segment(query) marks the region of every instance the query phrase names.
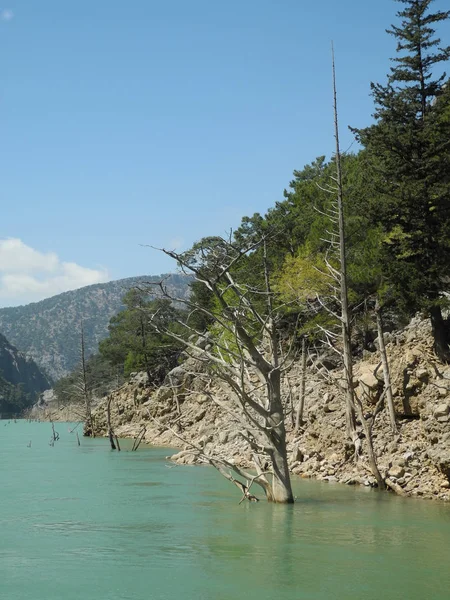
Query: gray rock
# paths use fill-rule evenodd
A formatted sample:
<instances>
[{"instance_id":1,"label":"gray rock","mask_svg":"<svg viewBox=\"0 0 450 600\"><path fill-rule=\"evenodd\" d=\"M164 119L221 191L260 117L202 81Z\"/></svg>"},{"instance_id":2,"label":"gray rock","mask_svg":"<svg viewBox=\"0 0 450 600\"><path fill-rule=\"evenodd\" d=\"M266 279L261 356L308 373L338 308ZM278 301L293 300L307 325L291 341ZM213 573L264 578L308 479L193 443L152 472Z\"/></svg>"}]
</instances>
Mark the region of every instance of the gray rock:
<instances>
[{"instance_id":1,"label":"gray rock","mask_svg":"<svg viewBox=\"0 0 450 600\"><path fill-rule=\"evenodd\" d=\"M360 383L367 387L370 390L375 390L379 387L379 383L380 383L376 376L375 376L371 370L367 370L359 376L359 379Z\"/></svg>"},{"instance_id":2,"label":"gray rock","mask_svg":"<svg viewBox=\"0 0 450 600\"><path fill-rule=\"evenodd\" d=\"M450 412L450 405L446 403L442 403L435 409L433 414L435 418L444 417L446 417Z\"/></svg>"},{"instance_id":3,"label":"gray rock","mask_svg":"<svg viewBox=\"0 0 450 600\"><path fill-rule=\"evenodd\" d=\"M329 413L334 412L339 410L340 406L338 402L330 402L324 405L324 413Z\"/></svg>"},{"instance_id":4,"label":"gray rock","mask_svg":"<svg viewBox=\"0 0 450 600\"><path fill-rule=\"evenodd\" d=\"M429 375L427 369L423 368L418 368L416 371L416 377L420 380L424 380L428 379Z\"/></svg>"},{"instance_id":5,"label":"gray rock","mask_svg":"<svg viewBox=\"0 0 450 600\"><path fill-rule=\"evenodd\" d=\"M226 431L221 431L218 436L218 440L220 444L224 444L227 443L229 436L228 432Z\"/></svg>"},{"instance_id":6,"label":"gray rock","mask_svg":"<svg viewBox=\"0 0 450 600\"><path fill-rule=\"evenodd\" d=\"M184 368L180 366L177 366L168 373L165 380L165 383L170 386L181 386L185 379L187 374Z\"/></svg>"},{"instance_id":7,"label":"gray rock","mask_svg":"<svg viewBox=\"0 0 450 600\"><path fill-rule=\"evenodd\" d=\"M450 421L450 415L446 415L446 416L437 417L437 419L436 420L440 423L446 423Z\"/></svg>"},{"instance_id":8,"label":"gray rock","mask_svg":"<svg viewBox=\"0 0 450 600\"><path fill-rule=\"evenodd\" d=\"M389 470L388 472L389 476L398 479L404 476L405 471L403 467L404 466L397 465L393 465Z\"/></svg>"},{"instance_id":9,"label":"gray rock","mask_svg":"<svg viewBox=\"0 0 450 600\"><path fill-rule=\"evenodd\" d=\"M301 462L304 460L304 456L302 452L298 446L294 448L292 452L292 461L295 462Z\"/></svg>"},{"instance_id":10,"label":"gray rock","mask_svg":"<svg viewBox=\"0 0 450 600\"><path fill-rule=\"evenodd\" d=\"M193 416L193 420L194 422L198 422L202 420L205 416L206 414L206 410L203 409L201 410Z\"/></svg>"}]
</instances>

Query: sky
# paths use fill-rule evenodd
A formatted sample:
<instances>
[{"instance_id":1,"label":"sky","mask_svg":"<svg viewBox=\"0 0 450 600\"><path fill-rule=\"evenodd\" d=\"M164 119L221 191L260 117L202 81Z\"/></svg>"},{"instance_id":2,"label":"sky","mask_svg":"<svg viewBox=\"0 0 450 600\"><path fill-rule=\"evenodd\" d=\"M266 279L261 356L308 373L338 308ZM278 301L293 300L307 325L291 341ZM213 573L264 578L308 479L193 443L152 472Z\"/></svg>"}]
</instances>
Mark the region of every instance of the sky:
<instances>
[{"instance_id":1,"label":"sky","mask_svg":"<svg viewBox=\"0 0 450 600\"><path fill-rule=\"evenodd\" d=\"M239 226L242 217L265 211L279 201L292 178L292 171L333 152L333 129L330 44L333 39L336 53L342 150L358 150L347 125L359 127L370 124L373 107L369 82L385 80L396 43L386 32L402 5L392 0L324 0L317 2L302 0L121 0L6 0L0 12L0 306L20 305L93 283L137 275L175 271L175 263L150 246L184 250L206 235L224 235ZM445 43L450 44L449 23L437 30ZM432 10L448 9L447 0L436 0Z\"/></svg>"}]
</instances>

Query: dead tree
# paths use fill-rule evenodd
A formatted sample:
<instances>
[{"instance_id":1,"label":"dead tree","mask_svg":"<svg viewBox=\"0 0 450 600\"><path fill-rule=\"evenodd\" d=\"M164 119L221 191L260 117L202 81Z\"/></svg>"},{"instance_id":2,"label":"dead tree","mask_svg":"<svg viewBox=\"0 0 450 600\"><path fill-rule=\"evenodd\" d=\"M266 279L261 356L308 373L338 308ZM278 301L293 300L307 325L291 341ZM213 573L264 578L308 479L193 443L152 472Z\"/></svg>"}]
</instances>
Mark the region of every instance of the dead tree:
<instances>
[{"instance_id":1,"label":"dead tree","mask_svg":"<svg viewBox=\"0 0 450 600\"><path fill-rule=\"evenodd\" d=\"M117 450L120 452L121 448L117 437L115 434L111 424L111 404L113 396L110 394L107 400L106 407L106 413L108 432L108 436L110 444L112 450Z\"/></svg>"},{"instance_id":2,"label":"dead tree","mask_svg":"<svg viewBox=\"0 0 450 600\"><path fill-rule=\"evenodd\" d=\"M256 502L260 501L257 497L250 493L250 489L253 484L266 475L270 475L270 472L261 471L255 475L251 475L241 468L222 458L214 457L207 453L198 445L188 440L166 424L163 424L150 414L148 410L150 419L154 421L160 430L169 430L176 437L193 450L202 461L214 467L224 477L236 486L243 494L239 504L241 504L245 499L251 502ZM239 480L232 476L232 471L247 480L245 484Z\"/></svg>"},{"instance_id":3,"label":"dead tree","mask_svg":"<svg viewBox=\"0 0 450 600\"><path fill-rule=\"evenodd\" d=\"M136 451L137 451L145 436L146 432L146 427L144 424L141 428L141 429L137 435L135 436L132 448L131 452Z\"/></svg>"},{"instance_id":4,"label":"dead tree","mask_svg":"<svg viewBox=\"0 0 450 600\"><path fill-rule=\"evenodd\" d=\"M320 306L333 316L340 325L341 332L340 336L341 348L337 349L338 334L328 329L321 328L326 344L342 357L344 371L343 384L346 412L346 427L347 435L354 448L356 458L360 455L361 443L356 428L356 421L355 398L353 380L353 362L351 348L351 320L348 297L348 286L345 218L344 211L344 189L342 173L342 157L340 147L334 50L332 46L332 68L335 156L335 173L332 184L322 189L335 197L330 209L325 214L332 225L331 230L327 230L328 238L323 240L329 244L329 251L325 259L325 263L329 280L329 303L318 295L317 299ZM337 309L330 308L337 305Z\"/></svg>"},{"instance_id":5,"label":"dead tree","mask_svg":"<svg viewBox=\"0 0 450 600\"><path fill-rule=\"evenodd\" d=\"M95 430L92 409L92 391L88 380L86 362L85 340L83 319L80 323L80 361L75 383L73 387L76 395L83 404L84 406L84 419L85 423L84 428L85 435L89 435L95 438Z\"/></svg>"},{"instance_id":6,"label":"dead tree","mask_svg":"<svg viewBox=\"0 0 450 600\"><path fill-rule=\"evenodd\" d=\"M325 260L330 291L329 297L332 301L332 305L339 308L334 309L323 299L317 298L320 306L333 316L340 325L341 333L339 337L334 331L321 328L328 346L341 356L344 368L342 385L345 397L347 435L353 447L355 460L359 459L362 449L362 444L357 428L357 416L360 421L365 439L370 468L380 488L384 489L385 485L377 464L377 460L373 445L372 433L375 417L367 420L364 413L363 400L355 392L353 374L353 360L351 348L351 317L348 298L348 286L345 219L344 208L344 187L342 173L342 156L340 150L334 49L332 49L333 98L335 146L335 163L336 169L332 184L324 190L331 193L336 197L329 211L326 215L332 224L331 231L327 231L330 237L327 241L330 249L328 255ZM381 409L381 402L376 411Z\"/></svg>"},{"instance_id":7,"label":"dead tree","mask_svg":"<svg viewBox=\"0 0 450 600\"><path fill-rule=\"evenodd\" d=\"M297 408L295 424L295 433L298 433L300 426L303 421L304 406L305 402L306 378L306 364L307 360L306 337L304 336L302 340L301 376L300 387L300 395L298 404Z\"/></svg>"},{"instance_id":8,"label":"dead tree","mask_svg":"<svg viewBox=\"0 0 450 600\"><path fill-rule=\"evenodd\" d=\"M201 313L213 322L206 344L197 345L197 339L205 339L204 332L198 331L186 320L178 319L177 323L184 331L185 336L158 321L157 314L149 315L150 322L157 332L166 334L184 345L186 353L201 363L211 380L219 383L228 398L222 402L215 393L206 392L211 401L227 413L251 449L256 477L212 456L208 456L208 461L230 480L232 471L261 486L270 502L291 503L293 499L287 458L284 404L282 384L284 372L288 369L289 352L282 352L278 331L278 311L270 285L269 271L265 248L266 240L260 240L249 247L240 248L230 240L217 237L204 239L190 251L182 254L167 250L162 251L177 261L183 272L192 274L195 279L207 288L214 298L217 308L211 309L195 304L189 299L172 297L163 281L158 285L162 296L182 305L191 312ZM264 285L257 289L239 281L235 275L235 268L244 255L258 250L262 256L262 267L264 271ZM271 469L264 468L267 463Z\"/></svg>"},{"instance_id":9,"label":"dead tree","mask_svg":"<svg viewBox=\"0 0 450 600\"><path fill-rule=\"evenodd\" d=\"M360 444L355 423L355 410L353 380L353 362L351 350L351 320L349 311L348 294L347 259L346 252L344 206L344 190L342 176L342 166L339 136L335 64L334 49L333 50L332 62L333 78L333 102L335 139L336 147L335 151L338 225L339 253L339 279L341 314L341 321L345 385L346 407L346 419L347 433L355 447L355 456L359 454Z\"/></svg>"},{"instance_id":10,"label":"dead tree","mask_svg":"<svg viewBox=\"0 0 450 600\"><path fill-rule=\"evenodd\" d=\"M386 403L388 407L392 432L395 434L398 432L395 409L392 392L392 388L390 376L390 372L386 349L384 335L383 325L382 310L378 300L376 301L375 310L376 316L379 347L383 370L384 384L386 395Z\"/></svg>"},{"instance_id":11,"label":"dead tree","mask_svg":"<svg viewBox=\"0 0 450 600\"><path fill-rule=\"evenodd\" d=\"M58 441L60 438L59 434L55 429L54 423L55 422L51 421L52 431L52 436L50 440L49 445L53 447L56 441Z\"/></svg>"}]
</instances>

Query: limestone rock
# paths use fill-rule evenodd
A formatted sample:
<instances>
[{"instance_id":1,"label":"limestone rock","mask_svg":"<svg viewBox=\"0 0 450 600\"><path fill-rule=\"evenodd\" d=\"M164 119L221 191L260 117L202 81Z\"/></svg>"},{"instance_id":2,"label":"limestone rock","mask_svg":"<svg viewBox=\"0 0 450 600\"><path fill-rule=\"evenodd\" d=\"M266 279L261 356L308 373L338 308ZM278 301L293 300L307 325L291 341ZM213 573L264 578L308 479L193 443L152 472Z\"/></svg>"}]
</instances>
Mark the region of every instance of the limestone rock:
<instances>
[{"instance_id":1,"label":"limestone rock","mask_svg":"<svg viewBox=\"0 0 450 600\"><path fill-rule=\"evenodd\" d=\"M367 368L366 370L362 372L359 376L359 382L365 386L371 391L375 391L378 389L380 382L374 374L374 369Z\"/></svg>"},{"instance_id":2,"label":"limestone rock","mask_svg":"<svg viewBox=\"0 0 450 600\"><path fill-rule=\"evenodd\" d=\"M434 411L434 417L437 418L442 417L446 417L450 412L450 405L446 403L440 403Z\"/></svg>"},{"instance_id":3,"label":"limestone rock","mask_svg":"<svg viewBox=\"0 0 450 600\"><path fill-rule=\"evenodd\" d=\"M389 470L389 476L398 479L404 476L405 471L402 465L393 465Z\"/></svg>"}]
</instances>

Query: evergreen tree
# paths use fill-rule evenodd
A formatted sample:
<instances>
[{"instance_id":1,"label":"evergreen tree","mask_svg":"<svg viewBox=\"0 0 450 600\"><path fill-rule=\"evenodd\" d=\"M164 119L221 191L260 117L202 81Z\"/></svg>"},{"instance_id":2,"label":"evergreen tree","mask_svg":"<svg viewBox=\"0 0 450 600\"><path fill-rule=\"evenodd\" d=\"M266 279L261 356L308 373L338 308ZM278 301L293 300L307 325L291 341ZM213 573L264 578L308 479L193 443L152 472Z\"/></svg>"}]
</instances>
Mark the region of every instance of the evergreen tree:
<instances>
[{"instance_id":1,"label":"evergreen tree","mask_svg":"<svg viewBox=\"0 0 450 600\"><path fill-rule=\"evenodd\" d=\"M450 187L448 183L450 124L448 117L448 96L445 92L446 74L435 75L436 67L450 58L450 47L441 47L433 26L449 18L450 11L429 12L432 0L397 0L406 6L396 14L401 20L400 26L394 26L387 32L397 39L397 54L385 85L371 84L376 109L374 116L377 122L369 128L354 130L367 151L367 160L376 183L373 205L373 219L381 221L385 233L383 247L385 273L396 294L400 306L409 314L418 310L426 310L431 317L437 354L443 359L450 360L448 329L442 317L443 293L450 274Z\"/></svg>"},{"instance_id":2,"label":"evergreen tree","mask_svg":"<svg viewBox=\"0 0 450 600\"><path fill-rule=\"evenodd\" d=\"M171 338L155 333L154 329L148 324L151 317L159 323L176 327L176 320L181 317L180 312L172 306L170 302L163 299L148 301L149 291L134 288L125 295L123 302L126 308L111 319L109 327L109 337L102 341L99 346L100 354L109 361L112 366L123 367L124 376L128 377L132 371L143 370L147 372L148 380L150 385L161 384L167 372L177 365L180 348Z\"/></svg>"}]
</instances>

